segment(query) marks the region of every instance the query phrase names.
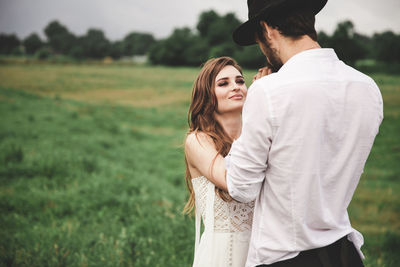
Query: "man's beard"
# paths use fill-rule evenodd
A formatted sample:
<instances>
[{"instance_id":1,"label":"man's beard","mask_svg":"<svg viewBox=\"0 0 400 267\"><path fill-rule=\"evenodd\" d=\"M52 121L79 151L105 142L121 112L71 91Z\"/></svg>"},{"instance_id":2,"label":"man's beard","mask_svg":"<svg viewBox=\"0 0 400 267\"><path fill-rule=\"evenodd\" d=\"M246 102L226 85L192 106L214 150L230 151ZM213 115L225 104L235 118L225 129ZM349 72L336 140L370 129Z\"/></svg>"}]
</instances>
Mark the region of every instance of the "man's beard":
<instances>
[{"instance_id":1,"label":"man's beard","mask_svg":"<svg viewBox=\"0 0 400 267\"><path fill-rule=\"evenodd\" d=\"M271 69L273 73L274 72L278 72L279 70L283 65L282 61L281 60L278 55L277 51L275 48L271 48L271 44L269 38L264 35L262 35L260 39L263 39L259 43L261 50L266 57L267 59L267 67Z\"/></svg>"},{"instance_id":2,"label":"man's beard","mask_svg":"<svg viewBox=\"0 0 400 267\"><path fill-rule=\"evenodd\" d=\"M267 58L267 65L272 71L273 72L278 72L279 70L283 65L283 64L280 58L278 57L276 49L271 48L269 45L264 47L265 51L265 55Z\"/></svg>"}]
</instances>

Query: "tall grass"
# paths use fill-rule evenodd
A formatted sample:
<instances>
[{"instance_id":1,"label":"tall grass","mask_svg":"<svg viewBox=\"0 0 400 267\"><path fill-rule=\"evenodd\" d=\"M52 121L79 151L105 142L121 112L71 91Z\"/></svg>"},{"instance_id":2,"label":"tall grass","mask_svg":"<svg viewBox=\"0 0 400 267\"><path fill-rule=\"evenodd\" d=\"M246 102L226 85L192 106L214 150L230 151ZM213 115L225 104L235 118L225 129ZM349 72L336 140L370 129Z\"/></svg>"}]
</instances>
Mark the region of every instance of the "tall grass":
<instances>
[{"instance_id":1,"label":"tall grass","mask_svg":"<svg viewBox=\"0 0 400 267\"><path fill-rule=\"evenodd\" d=\"M190 266L193 258L194 219L181 215L186 196L182 145L187 125L186 114L190 97L191 85L198 70L194 68L137 67L122 66L0 65L0 212L0 265L5 266ZM396 76L380 75L374 77L383 92L385 104L385 119L368 161L362 178L349 209L352 225L365 235L366 266L396 266L400 261L398 252L400 245L399 197L400 153L399 133L400 129L400 78ZM252 71L245 71L245 76L250 82Z\"/></svg>"}]
</instances>

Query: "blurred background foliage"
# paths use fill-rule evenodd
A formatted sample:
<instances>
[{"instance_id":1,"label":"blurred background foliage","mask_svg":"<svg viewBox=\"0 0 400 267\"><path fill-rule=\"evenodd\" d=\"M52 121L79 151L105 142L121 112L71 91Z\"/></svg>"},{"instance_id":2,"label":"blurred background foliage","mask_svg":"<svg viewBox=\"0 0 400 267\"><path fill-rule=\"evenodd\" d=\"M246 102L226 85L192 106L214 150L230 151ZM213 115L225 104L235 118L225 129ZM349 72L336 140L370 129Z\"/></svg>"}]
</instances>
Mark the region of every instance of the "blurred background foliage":
<instances>
[{"instance_id":1,"label":"blurred background foliage","mask_svg":"<svg viewBox=\"0 0 400 267\"><path fill-rule=\"evenodd\" d=\"M146 55L150 63L173 66L198 66L210 57L227 56L232 56L245 68L258 68L264 64L265 59L257 46L241 47L236 45L232 40L231 35L233 31L242 22L232 13L221 15L212 10L201 12L195 30L187 27L177 28L166 38L159 40L155 39L151 33L132 32L126 35L122 40L112 41L108 40L101 29L89 29L85 35L77 36L70 32L67 27L58 21L52 21L43 29L47 40L42 40L37 33L33 33L21 41L15 34L0 34L0 54L7 55L24 55L42 59L47 59L56 56L66 59L77 60L109 58L113 60L135 56L142 56ZM362 70L371 71L377 70L394 73L400 73L400 35L390 31L376 33L372 36L368 36L357 33L354 24L349 20L338 24L334 32L330 35L322 31L318 33L318 39L322 47L333 47L341 60Z\"/></svg>"}]
</instances>

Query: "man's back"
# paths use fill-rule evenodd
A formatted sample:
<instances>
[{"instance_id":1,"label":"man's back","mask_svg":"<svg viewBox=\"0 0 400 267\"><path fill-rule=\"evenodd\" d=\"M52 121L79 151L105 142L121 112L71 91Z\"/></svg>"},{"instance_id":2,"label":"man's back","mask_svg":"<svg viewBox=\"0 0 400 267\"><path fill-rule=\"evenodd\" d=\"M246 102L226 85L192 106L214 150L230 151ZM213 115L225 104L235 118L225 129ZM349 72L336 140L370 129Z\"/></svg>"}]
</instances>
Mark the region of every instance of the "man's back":
<instances>
[{"instance_id":1,"label":"man's back","mask_svg":"<svg viewBox=\"0 0 400 267\"><path fill-rule=\"evenodd\" d=\"M359 248L362 243L362 236L351 227L347 212L347 207L351 200L382 119L382 97L375 83L367 76L349 67L339 60L332 49L314 49L302 52L294 56L281 68L279 72L263 78L250 87L243 113L243 135L235 142L231 160L234 166L229 169L228 187L232 196L237 199L247 201L257 196L254 222L247 266L254 266L261 263L270 263L294 257L301 251L326 246L351 233L353 243ZM251 187L243 186L236 177L247 176L255 185ZM246 129L259 129L259 135L247 132ZM255 146L245 148L242 144L250 144L249 139Z\"/></svg>"}]
</instances>

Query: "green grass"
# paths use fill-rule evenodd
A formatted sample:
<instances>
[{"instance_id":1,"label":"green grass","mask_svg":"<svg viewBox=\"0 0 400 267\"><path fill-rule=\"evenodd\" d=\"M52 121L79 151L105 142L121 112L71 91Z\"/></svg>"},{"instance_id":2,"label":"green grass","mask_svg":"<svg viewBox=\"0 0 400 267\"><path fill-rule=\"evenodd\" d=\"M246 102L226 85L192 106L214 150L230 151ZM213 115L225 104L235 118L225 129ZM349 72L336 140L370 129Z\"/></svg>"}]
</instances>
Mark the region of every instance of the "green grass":
<instances>
[{"instance_id":1,"label":"green grass","mask_svg":"<svg viewBox=\"0 0 400 267\"><path fill-rule=\"evenodd\" d=\"M187 113L192 83L199 69L134 66L58 65L10 65L0 65L0 262L0 266L190 266L193 257L194 233L194 220L180 214L187 196L184 180L183 140L187 127ZM400 169L400 76L374 75L382 91L385 104L385 118L349 211L353 226L365 235L366 266L396 266L400 261L398 253L400 246L400 201L398 196ZM245 71L245 77L250 82L253 71Z\"/></svg>"}]
</instances>

